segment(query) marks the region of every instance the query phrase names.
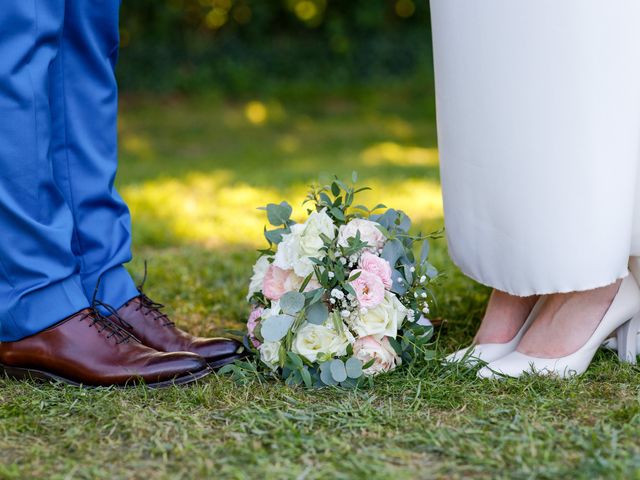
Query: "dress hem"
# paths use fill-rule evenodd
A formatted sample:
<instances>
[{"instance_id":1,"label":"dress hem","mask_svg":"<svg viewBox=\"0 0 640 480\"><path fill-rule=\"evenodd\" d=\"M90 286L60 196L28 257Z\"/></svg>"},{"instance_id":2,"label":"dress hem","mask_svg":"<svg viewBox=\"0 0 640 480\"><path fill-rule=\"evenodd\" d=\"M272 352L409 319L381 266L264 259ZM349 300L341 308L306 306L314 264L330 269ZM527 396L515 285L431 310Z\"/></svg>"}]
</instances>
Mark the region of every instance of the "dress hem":
<instances>
[{"instance_id":1,"label":"dress hem","mask_svg":"<svg viewBox=\"0 0 640 480\"><path fill-rule=\"evenodd\" d=\"M478 276L469 273L454 260L456 259L450 258L456 266L464 275L478 283L485 286L502 291L514 296L523 297L527 297L536 295L540 296L545 295L569 293L587 291L607 286L630 275L629 269L626 267L624 272L615 276L613 279L592 284L582 285L574 288L546 289L536 289L538 288L525 289L517 292L513 290L497 284L495 282L491 283L482 279Z\"/></svg>"}]
</instances>

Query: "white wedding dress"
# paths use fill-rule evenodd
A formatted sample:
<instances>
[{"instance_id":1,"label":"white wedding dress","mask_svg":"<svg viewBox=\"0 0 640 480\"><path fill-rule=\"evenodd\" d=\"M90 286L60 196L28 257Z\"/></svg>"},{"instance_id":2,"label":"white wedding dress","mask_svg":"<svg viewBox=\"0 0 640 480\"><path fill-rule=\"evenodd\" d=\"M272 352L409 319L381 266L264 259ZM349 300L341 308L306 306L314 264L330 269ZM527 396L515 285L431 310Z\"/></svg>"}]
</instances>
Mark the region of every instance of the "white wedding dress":
<instances>
[{"instance_id":1,"label":"white wedding dress","mask_svg":"<svg viewBox=\"0 0 640 480\"><path fill-rule=\"evenodd\" d=\"M517 295L544 294L591 289L611 283L626 275L629 256L640 255L640 0L431 0L435 63L440 159L447 235L452 258L465 274L484 284Z\"/></svg>"}]
</instances>

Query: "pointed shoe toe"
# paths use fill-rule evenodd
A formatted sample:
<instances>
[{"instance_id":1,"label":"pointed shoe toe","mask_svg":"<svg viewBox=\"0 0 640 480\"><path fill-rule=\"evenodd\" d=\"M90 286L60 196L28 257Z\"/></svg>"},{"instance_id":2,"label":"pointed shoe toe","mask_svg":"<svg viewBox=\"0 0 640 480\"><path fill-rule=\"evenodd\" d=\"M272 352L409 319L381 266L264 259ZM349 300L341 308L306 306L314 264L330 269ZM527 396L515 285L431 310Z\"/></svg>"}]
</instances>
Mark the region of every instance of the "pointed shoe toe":
<instances>
[{"instance_id":1,"label":"pointed shoe toe","mask_svg":"<svg viewBox=\"0 0 640 480\"><path fill-rule=\"evenodd\" d=\"M515 351L507 355L488 364L477 372L477 378L492 379L518 378L524 374L529 373L534 373L531 361L534 357L529 357L519 352Z\"/></svg>"},{"instance_id":2,"label":"pointed shoe toe","mask_svg":"<svg viewBox=\"0 0 640 480\"><path fill-rule=\"evenodd\" d=\"M498 359L510 353L513 350L509 344L481 344L477 345L474 345L461 349L446 357L444 361L445 364L451 364L458 363L471 368L476 366L481 363L488 363Z\"/></svg>"},{"instance_id":3,"label":"pointed shoe toe","mask_svg":"<svg viewBox=\"0 0 640 480\"><path fill-rule=\"evenodd\" d=\"M242 344L235 340L227 338L196 338L190 346L189 351L197 354L205 359L212 368L219 368L238 359L243 358L246 354L246 350Z\"/></svg>"}]
</instances>

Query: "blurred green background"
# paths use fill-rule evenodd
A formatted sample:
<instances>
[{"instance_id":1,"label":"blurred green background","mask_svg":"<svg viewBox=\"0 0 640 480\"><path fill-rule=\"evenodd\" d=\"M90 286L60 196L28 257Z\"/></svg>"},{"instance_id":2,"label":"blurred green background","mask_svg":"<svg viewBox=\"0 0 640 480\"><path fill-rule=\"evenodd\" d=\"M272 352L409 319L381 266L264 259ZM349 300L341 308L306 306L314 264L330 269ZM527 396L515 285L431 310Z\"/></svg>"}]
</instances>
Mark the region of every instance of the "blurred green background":
<instances>
[{"instance_id":1,"label":"blurred green background","mask_svg":"<svg viewBox=\"0 0 640 480\"><path fill-rule=\"evenodd\" d=\"M316 92L368 85L384 85L390 82L426 81L430 76L431 69L428 1L423 0L126 0L122 4L120 81L124 91L185 92L207 91L213 88L226 93L239 94L269 93L297 90Z\"/></svg>"}]
</instances>

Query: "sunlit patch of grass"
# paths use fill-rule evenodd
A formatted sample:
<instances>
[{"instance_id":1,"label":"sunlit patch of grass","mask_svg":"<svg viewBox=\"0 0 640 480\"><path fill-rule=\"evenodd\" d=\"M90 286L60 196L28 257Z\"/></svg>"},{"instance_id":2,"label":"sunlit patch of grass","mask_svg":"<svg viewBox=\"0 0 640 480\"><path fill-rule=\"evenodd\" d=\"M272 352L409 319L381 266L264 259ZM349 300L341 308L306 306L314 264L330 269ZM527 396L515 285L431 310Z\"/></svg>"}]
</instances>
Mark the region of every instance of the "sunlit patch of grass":
<instances>
[{"instance_id":1,"label":"sunlit patch of grass","mask_svg":"<svg viewBox=\"0 0 640 480\"><path fill-rule=\"evenodd\" d=\"M284 188L257 187L246 181L235 180L232 171L218 170L210 173L190 173L180 178L161 178L127 186L121 191L130 207L136 227L144 237L146 243L158 244L194 242L209 247L236 245L258 246L264 243L263 229L266 219L263 211L256 209L261 206L286 200L294 206L294 215L300 220L306 211L302 205L308 191L309 182L295 182ZM373 206L380 202L406 212L419 224L442 216L442 205L440 187L435 181L427 179L410 179L384 182L379 179L364 182L374 190L361 193L358 202Z\"/></svg>"},{"instance_id":2,"label":"sunlit patch of grass","mask_svg":"<svg viewBox=\"0 0 640 480\"><path fill-rule=\"evenodd\" d=\"M426 148L418 146L406 146L393 142L386 141L375 144L367 148L361 153L361 157L365 165L375 166L388 164L402 166L428 166L433 167L438 166L439 162L438 157L438 150L435 148Z\"/></svg>"}]
</instances>

